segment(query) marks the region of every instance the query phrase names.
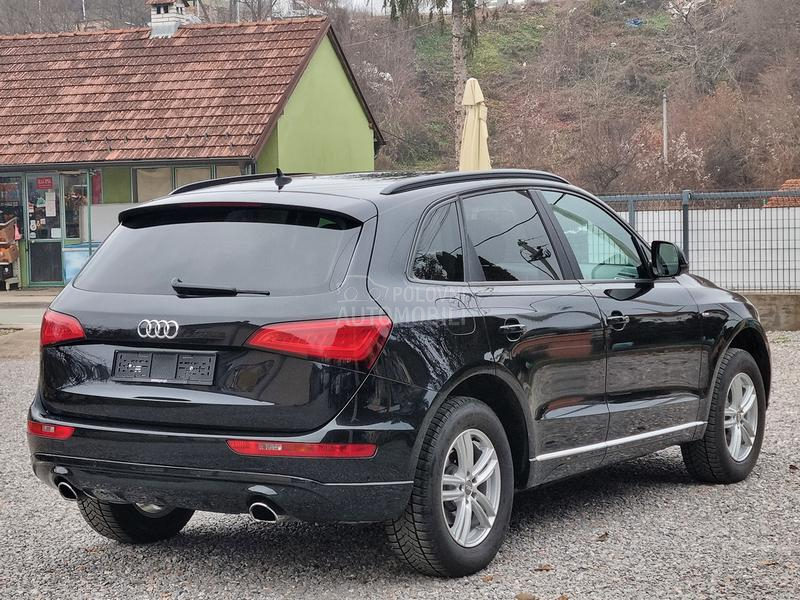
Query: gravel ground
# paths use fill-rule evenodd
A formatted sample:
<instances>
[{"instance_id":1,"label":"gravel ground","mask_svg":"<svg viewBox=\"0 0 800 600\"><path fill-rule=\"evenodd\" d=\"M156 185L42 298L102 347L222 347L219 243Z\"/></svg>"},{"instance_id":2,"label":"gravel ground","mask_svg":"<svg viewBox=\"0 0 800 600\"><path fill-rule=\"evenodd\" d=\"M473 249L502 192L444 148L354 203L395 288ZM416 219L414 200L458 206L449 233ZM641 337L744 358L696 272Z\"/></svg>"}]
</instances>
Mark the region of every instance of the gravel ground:
<instances>
[{"instance_id":1,"label":"gravel ground","mask_svg":"<svg viewBox=\"0 0 800 600\"><path fill-rule=\"evenodd\" d=\"M0 361L0 422L7 424L0 433L0 528L7 538L0 554L0 598L231 598L485 598L554 599L767 598L798 598L800 590L800 471L790 465L800 466L800 412L798 408L800 333L778 333L771 335L776 375L765 442L757 469L745 483L725 487L694 484L686 475L678 452L673 449L516 497L509 540L486 571L460 580L439 580L419 576L400 567L385 548L381 527L296 524L272 526L255 523L245 516L198 514L175 540L146 547L122 546L95 535L84 523L74 505L63 501L31 475L23 430L25 411L33 393L37 369L34 360Z\"/></svg>"}]
</instances>

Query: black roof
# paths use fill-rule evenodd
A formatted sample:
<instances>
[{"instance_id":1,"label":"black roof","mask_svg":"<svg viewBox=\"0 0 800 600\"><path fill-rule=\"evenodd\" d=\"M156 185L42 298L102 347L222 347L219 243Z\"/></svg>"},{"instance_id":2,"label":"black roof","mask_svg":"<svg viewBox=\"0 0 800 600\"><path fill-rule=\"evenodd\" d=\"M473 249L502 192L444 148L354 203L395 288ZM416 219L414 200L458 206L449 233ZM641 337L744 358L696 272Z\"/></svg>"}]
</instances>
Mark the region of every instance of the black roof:
<instances>
[{"instance_id":1,"label":"black roof","mask_svg":"<svg viewBox=\"0 0 800 600\"><path fill-rule=\"evenodd\" d=\"M505 180L533 180L569 184L566 179L545 171L516 169L496 169L487 171L461 172L435 172L429 173L407 172L372 172L329 175L287 174L293 180L283 187L288 191L311 191L356 197L393 196L407 192L436 187L458 184ZM274 180L277 175L264 173L238 176L196 182L178 188L172 192L171 196L203 190L226 191L236 190L245 191L276 191Z\"/></svg>"},{"instance_id":2,"label":"black roof","mask_svg":"<svg viewBox=\"0 0 800 600\"><path fill-rule=\"evenodd\" d=\"M410 207L414 204L426 205L433 200L459 194L494 189L499 186L530 185L554 186L566 190L580 191L562 178L547 172L515 169L497 169L490 171L467 172L421 173L374 172L325 175L282 174L292 178L279 189L275 182L276 174L248 175L197 182L178 188L168 196L135 206L120 213L119 218L121 222L132 216L155 211L167 210L174 205L228 202L260 203L317 209L348 215L364 221L376 215L380 211L395 207L401 203Z\"/></svg>"}]
</instances>

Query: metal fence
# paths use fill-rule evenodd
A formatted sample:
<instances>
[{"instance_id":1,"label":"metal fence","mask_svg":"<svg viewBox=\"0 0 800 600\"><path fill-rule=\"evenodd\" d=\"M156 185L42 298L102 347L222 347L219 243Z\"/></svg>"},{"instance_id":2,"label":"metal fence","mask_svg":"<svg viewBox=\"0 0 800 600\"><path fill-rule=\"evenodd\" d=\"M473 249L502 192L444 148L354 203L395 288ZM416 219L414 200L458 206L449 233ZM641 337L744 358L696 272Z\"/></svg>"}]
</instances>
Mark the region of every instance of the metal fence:
<instances>
[{"instance_id":1,"label":"metal fence","mask_svg":"<svg viewBox=\"0 0 800 600\"><path fill-rule=\"evenodd\" d=\"M800 291L800 190L781 191L694 192L687 190L680 193L620 195L601 197L649 241L662 240L670 241L680 246L690 263L691 271L727 288L735 290L777 292Z\"/></svg>"}]
</instances>

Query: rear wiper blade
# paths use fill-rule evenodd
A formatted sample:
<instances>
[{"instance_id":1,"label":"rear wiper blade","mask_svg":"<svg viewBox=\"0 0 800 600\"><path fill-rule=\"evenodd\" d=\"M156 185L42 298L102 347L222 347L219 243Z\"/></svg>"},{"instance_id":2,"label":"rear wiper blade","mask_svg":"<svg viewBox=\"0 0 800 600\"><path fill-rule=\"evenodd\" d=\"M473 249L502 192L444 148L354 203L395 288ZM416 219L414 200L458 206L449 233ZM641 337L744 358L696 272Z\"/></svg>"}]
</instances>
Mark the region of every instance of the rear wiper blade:
<instances>
[{"instance_id":1,"label":"rear wiper blade","mask_svg":"<svg viewBox=\"0 0 800 600\"><path fill-rule=\"evenodd\" d=\"M251 295L270 295L270 292L266 290L249 290L226 286L218 286L202 284L187 283L176 277L171 280L171 286L175 291L179 297L224 297L235 296L240 294Z\"/></svg>"}]
</instances>

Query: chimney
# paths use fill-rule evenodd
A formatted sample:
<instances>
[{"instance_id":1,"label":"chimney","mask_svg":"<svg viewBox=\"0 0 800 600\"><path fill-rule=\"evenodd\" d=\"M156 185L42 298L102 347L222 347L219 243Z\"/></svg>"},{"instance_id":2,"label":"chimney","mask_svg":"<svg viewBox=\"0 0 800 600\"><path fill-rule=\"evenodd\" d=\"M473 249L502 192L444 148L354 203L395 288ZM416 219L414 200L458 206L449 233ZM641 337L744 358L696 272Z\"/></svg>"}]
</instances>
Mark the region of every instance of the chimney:
<instances>
[{"instance_id":1,"label":"chimney","mask_svg":"<svg viewBox=\"0 0 800 600\"><path fill-rule=\"evenodd\" d=\"M150 25L151 31L150 38L157 38L172 37L180 27L181 25L200 22L194 11L195 0L145 0L150 7L151 13Z\"/></svg>"}]
</instances>

